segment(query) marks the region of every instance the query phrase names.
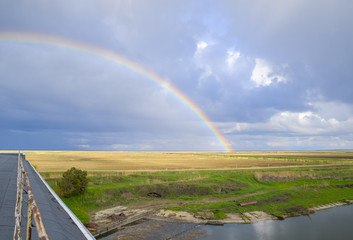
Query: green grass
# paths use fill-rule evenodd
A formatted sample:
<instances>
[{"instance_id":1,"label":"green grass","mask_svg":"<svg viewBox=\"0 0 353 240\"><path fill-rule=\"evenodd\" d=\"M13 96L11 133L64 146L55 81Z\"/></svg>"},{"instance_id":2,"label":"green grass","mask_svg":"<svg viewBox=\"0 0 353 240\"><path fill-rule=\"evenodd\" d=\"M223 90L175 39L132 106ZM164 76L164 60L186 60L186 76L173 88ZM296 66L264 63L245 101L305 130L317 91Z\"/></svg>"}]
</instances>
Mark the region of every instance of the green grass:
<instances>
[{"instance_id":1,"label":"green grass","mask_svg":"<svg viewBox=\"0 0 353 240\"><path fill-rule=\"evenodd\" d=\"M315 182L311 181L305 186L301 188L296 188L292 189L281 186L283 190L279 189L275 191L251 197L238 199L237 201L229 201L201 204L188 204L183 206L173 207L168 207L167 209L178 211L187 211L191 212L210 211L215 213L219 212L232 213L240 213L252 211L263 211L278 216L290 216L307 213L307 209L309 208L334 202L343 201L353 199L353 187L334 187L343 181L331 181L332 185L321 187L317 179ZM239 207L236 203L249 201L251 200L257 200L258 204L243 206L245 207ZM301 185L304 180L298 180L295 184Z\"/></svg>"},{"instance_id":2,"label":"green grass","mask_svg":"<svg viewBox=\"0 0 353 240\"><path fill-rule=\"evenodd\" d=\"M214 214L214 218L217 220L225 219L227 217L225 213L220 211L219 211L215 213Z\"/></svg>"},{"instance_id":3,"label":"green grass","mask_svg":"<svg viewBox=\"0 0 353 240\"><path fill-rule=\"evenodd\" d=\"M301 214L311 207L329 203L353 198L353 187L336 187L340 185L353 184L352 165L335 166L307 167L236 170L196 171L188 171L142 172L138 174L126 175L113 175L107 172L105 176L103 171L99 176L90 176L87 192L82 195L63 199L63 200L82 222L88 222L90 214L96 211L118 205L131 205L138 206L157 200L146 196L150 192L156 192L162 194L161 202L168 203L168 209L195 212L213 212L216 219L222 219L226 217L225 213L241 213L251 211L264 211L277 216ZM257 204L240 207L236 203L257 199ZM58 179L47 179L48 182L55 191ZM277 178L277 181L263 179ZM178 206L181 201L184 205Z\"/></svg>"}]
</instances>

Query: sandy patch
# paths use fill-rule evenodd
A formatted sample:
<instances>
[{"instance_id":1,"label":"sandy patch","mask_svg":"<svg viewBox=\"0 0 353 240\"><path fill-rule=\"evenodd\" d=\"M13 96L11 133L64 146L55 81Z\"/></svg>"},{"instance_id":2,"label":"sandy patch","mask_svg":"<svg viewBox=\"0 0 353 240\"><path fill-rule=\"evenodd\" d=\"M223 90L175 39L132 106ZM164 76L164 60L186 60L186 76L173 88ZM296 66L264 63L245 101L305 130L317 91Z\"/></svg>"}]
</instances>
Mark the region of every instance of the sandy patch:
<instances>
[{"instance_id":1,"label":"sandy patch","mask_svg":"<svg viewBox=\"0 0 353 240\"><path fill-rule=\"evenodd\" d=\"M197 222L197 223L201 222L200 219L195 218L194 215L194 214L187 212L180 211L164 210L163 209L161 210L155 214L154 215L158 217L168 218L171 219L181 221L193 222Z\"/></svg>"},{"instance_id":2,"label":"sandy patch","mask_svg":"<svg viewBox=\"0 0 353 240\"><path fill-rule=\"evenodd\" d=\"M228 223L249 223L267 220L273 220L277 219L276 217L264 212L260 211L254 211L252 212L248 212L243 214L237 213L228 213L226 214L227 218L222 220L217 220L217 223L227 224ZM192 213L175 211L167 210L161 210L157 213L153 215L155 216L180 221L184 221L196 223L201 223L205 224L209 222L209 221L205 219L201 219L197 217L193 214Z\"/></svg>"},{"instance_id":3,"label":"sandy patch","mask_svg":"<svg viewBox=\"0 0 353 240\"><path fill-rule=\"evenodd\" d=\"M276 220L277 218L265 212L259 211L255 211L251 212L247 212L243 214L237 213L227 213L227 218L222 221L225 223L250 223L268 220Z\"/></svg>"},{"instance_id":4,"label":"sandy patch","mask_svg":"<svg viewBox=\"0 0 353 240\"><path fill-rule=\"evenodd\" d=\"M241 215L243 214L237 213L228 213L226 214L227 218L223 220L226 223L244 223L245 221L243 216Z\"/></svg>"},{"instance_id":5,"label":"sandy patch","mask_svg":"<svg viewBox=\"0 0 353 240\"><path fill-rule=\"evenodd\" d=\"M100 228L108 226L112 224L117 223L128 218L147 213L149 212L148 210L138 209L130 209L126 207L122 206L119 206L115 207L99 211L91 215L91 222L98 224Z\"/></svg>"},{"instance_id":6,"label":"sandy patch","mask_svg":"<svg viewBox=\"0 0 353 240\"><path fill-rule=\"evenodd\" d=\"M274 220L278 218L276 217L271 215L265 212L261 211L254 211L252 212L248 212L244 213L244 216L251 222L255 222L267 220Z\"/></svg>"},{"instance_id":7,"label":"sandy patch","mask_svg":"<svg viewBox=\"0 0 353 240\"><path fill-rule=\"evenodd\" d=\"M327 209L339 206L347 205L347 202L336 202L334 203L327 204L325 205L320 205L316 207L310 208L309 209L309 210L316 211ZM349 202L348 203L349 205Z\"/></svg>"}]
</instances>

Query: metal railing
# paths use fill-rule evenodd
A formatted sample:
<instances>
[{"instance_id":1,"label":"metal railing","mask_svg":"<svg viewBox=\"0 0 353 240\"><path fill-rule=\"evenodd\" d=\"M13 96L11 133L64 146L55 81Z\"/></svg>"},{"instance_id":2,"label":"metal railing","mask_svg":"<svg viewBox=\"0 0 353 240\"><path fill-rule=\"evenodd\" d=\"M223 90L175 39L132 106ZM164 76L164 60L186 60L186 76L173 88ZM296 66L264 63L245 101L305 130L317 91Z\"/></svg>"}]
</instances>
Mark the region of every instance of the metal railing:
<instances>
[{"instance_id":1,"label":"metal railing","mask_svg":"<svg viewBox=\"0 0 353 240\"><path fill-rule=\"evenodd\" d=\"M26 240L30 240L32 233L32 220L34 216L34 218L39 239L42 240L50 240L47 233L39 210L34 197L30 184L28 176L27 171L24 171L22 160L23 155L19 152L18 159L18 165L17 188L17 198L15 212L15 217L16 219L14 233L14 240L21 240L21 222L22 208L24 185L24 179L26 183L28 198L28 206L27 221L26 236Z\"/></svg>"},{"instance_id":2,"label":"metal railing","mask_svg":"<svg viewBox=\"0 0 353 240\"><path fill-rule=\"evenodd\" d=\"M37 205L33 194L31 188L29 181L28 175L26 171L24 171L24 176L25 174L27 188L28 196L28 205L27 226L27 240L31 239L32 221L32 214L33 216L35 221L38 234L40 240L44 240L49 239L48 235L45 228L44 224L42 220L40 212Z\"/></svg>"},{"instance_id":3,"label":"metal railing","mask_svg":"<svg viewBox=\"0 0 353 240\"><path fill-rule=\"evenodd\" d=\"M24 179L23 170L22 159L22 155L20 152L18 155L18 160L17 179L17 194L15 212L15 224L14 235L13 239L21 239L20 233L21 229L21 221L22 211L23 193Z\"/></svg>"}]
</instances>

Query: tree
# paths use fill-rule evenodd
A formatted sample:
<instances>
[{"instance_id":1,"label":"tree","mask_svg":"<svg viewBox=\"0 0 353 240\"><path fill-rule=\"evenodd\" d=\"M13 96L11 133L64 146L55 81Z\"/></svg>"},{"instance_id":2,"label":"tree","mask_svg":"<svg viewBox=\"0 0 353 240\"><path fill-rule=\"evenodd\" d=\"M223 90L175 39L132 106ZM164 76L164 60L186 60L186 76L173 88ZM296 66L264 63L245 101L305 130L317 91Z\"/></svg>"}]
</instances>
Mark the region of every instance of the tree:
<instances>
[{"instance_id":1,"label":"tree","mask_svg":"<svg viewBox=\"0 0 353 240\"><path fill-rule=\"evenodd\" d=\"M88 180L87 175L87 171L85 171L72 167L72 168L63 173L63 177L58 183L58 194L62 197L68 197L81 194L85 192L87 187Z\"/></svg>"}]
</instances>

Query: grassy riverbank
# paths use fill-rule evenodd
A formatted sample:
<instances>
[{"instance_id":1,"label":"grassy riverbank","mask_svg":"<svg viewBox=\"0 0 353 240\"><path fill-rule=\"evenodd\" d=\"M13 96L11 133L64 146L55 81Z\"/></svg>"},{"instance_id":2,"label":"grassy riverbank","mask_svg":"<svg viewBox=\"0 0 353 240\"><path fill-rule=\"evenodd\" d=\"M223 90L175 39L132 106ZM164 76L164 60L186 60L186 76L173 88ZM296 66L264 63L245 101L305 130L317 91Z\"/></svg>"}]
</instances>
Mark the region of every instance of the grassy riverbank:
<instances>
[{"instance_id":1,"label":"grassy riverbank","mask_svg":"<svg viewBox=\"0 0 353 240\"><path fill-rule=\"evenodd\" d=\"M225 217L225 213L242 213L250 211L263 211L278 216L289 216L308 213L309 208L328 203L353 199L353 164L344 165L318 166L313 167L307 166L298 167L218 170L165 171L155 172L135 172L131 173L121 172L91 172L90 180L87 192L83 195L62 199L83 222L88 222L90 213L106 208L121 205L138 208L166 208L171 210L186 211L194 213L201 212L212 212L215 219L221 219ZM51 173L43 173L44 177L48 177L48 181L55 191L57 179L50 179ZM257 199L257 204L240 207L236 203ZM161 194L162 198L153 198L146 196L152 191Z\"/></svg>"}]
</instances>

